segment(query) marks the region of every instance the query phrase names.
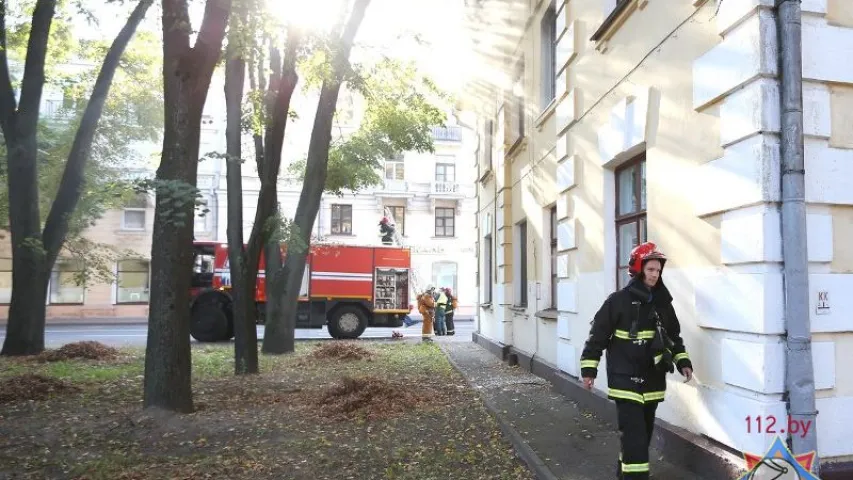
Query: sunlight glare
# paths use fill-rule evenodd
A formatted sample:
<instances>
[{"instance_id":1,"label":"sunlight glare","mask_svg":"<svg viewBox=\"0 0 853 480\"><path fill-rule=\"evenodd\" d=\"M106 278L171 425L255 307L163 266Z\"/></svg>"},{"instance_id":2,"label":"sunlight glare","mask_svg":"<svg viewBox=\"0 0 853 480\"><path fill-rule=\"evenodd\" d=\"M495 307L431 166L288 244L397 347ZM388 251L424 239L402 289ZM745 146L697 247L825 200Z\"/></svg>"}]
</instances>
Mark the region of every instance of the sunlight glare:
<instances>
[{"instance_id":1,"label":"sunlight glare","mask_svg":"<svg viewBox=\"0 0 853 480\"><path fill-rule=\"evenodd\" d=\"M284 25L291 24L307 31L320 32L328 32L336 22L338 13L343 0L313 0L309 2L302 0L266 0L268 10L277 21Z\"/></svg>"}]
</instances>

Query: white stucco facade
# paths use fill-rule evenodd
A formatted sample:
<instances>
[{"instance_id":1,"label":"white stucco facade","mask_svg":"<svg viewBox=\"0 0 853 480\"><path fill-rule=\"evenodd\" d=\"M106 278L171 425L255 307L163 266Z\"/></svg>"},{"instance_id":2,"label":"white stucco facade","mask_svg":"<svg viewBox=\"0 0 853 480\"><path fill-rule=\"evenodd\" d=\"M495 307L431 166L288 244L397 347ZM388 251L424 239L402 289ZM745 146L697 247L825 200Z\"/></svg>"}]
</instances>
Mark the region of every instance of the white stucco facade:
<instances>
[{"instance_id":1,"label":"white stucco facade","mask_svg":"<svg viewBox=\"0 0 853 480\"><path fill-rule=\"evenodd\" d=\"M780 426L787 418L785 394L785 322L781 215L780 112L777 29L772 0L688 1L632 0L605 28L600 28L617 3L594 0L514 1L500 13L494 2L480 2L480 21L504 27L480 36L484 51L496 47L487 63L509 80L475 79L465 104L479 119L482 152L478 159L480 303L477 321L482 336L537 358L576 378L591 320L605 298L618 287L619 268L627 259L626 252L640 241L654 241L670 258L663 277L671 291L697 377L686 385L677 373L670 376L666 401L657 412L660 418L735 450L763 454L779 434L751 432L745 418L774 415ZM853 64L843 59L853 43L853 11L846 1L803 1L803 78L809 296L819 452L822 463L853 460L853 445L847 434L853 426L853 371L844 367L853 361L853 301L849 301L853 256L845 245L853 241L853 74ZM618 195L626 178L642 187L642 207ZM602 357L596 388L606 391L606 362ZM549 293L554 281L557 300L552 303ZM552 14L554 34L544 26ZM549 222L549 210L555 210L556 223Z\"/></svg>"}]
</instances>

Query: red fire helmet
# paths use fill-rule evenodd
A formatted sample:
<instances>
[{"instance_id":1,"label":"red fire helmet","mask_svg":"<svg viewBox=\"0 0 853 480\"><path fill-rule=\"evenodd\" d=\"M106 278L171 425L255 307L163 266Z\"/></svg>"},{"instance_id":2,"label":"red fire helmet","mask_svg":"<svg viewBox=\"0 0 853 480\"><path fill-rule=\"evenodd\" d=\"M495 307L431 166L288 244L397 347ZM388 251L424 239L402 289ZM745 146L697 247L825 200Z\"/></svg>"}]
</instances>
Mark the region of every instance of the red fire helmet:
<instances>
[{"instance_id":1,"label":"red fire helmet","mask_svg":"<svg viewBox=\"0 0 853 480\"><path fill-rule=\"evenodd\" d=\"M640 273L644 264L648 260L655 259L661 261L661 270L666 262L667 258L662 252L658 251L655 243L651 242L646 242L635 247L631 252L628 265L629 265L629 275L633 277Z\"/></svg>"}]
</instances>

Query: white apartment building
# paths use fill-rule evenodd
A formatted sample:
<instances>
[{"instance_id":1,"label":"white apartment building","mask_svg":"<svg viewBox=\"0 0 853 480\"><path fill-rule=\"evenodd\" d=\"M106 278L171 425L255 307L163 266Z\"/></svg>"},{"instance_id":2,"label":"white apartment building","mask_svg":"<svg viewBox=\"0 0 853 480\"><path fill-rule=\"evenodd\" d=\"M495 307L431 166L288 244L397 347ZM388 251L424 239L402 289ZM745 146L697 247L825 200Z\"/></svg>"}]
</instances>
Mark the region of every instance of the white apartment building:
<instances>
[{"instance_id":1,"label":"white apartment building","mask_svg":"<svg viewBox=\"0 0 853 480\"><path fill-rule=\"evenodd\" d=\"M477 274L475 221L476 209L475 174L476 138L471 130L455 124L451 119L447 126L434 128L435 153L410 152L385 162L382 185L355 193L324 196L312 236L318 241L340 243L380 244L379 222L385 212L393 216L405 245L411 247L416 287L423 288L429 285L450 286L459 296L459 317L472 316L476 305ZM150 263L146 260L118 260L114 266L115 281L109 284L77 285L73 279L82 267L79 261L60 258L52 276L47 312L50 321L63 321L89 317L139 320L146 317L150 282ZM86 234L92 240L124 249L129 248L145 259L150 259L154 212L153 198L142 196L121 210L107 212ZM199 162L197 185L207 203L209 213L195 217L196 240L227 241L227 198L225 161L208 159ZM286 216L294 216L301 189L301 181L286 176L287 165L306 153L316 100L298 90L293 102L301 118L288 124L278 199ZM225 110L222 77L214 77L202 122L200 155L225 151ZM243 183L244 235L247 240L252 227L259 190L259 184L253 160L252 139L247 137L244 143ZM154 142L135 145L134 175L153 176L159 159L160 144ZM0 317L5 317L11 295L11 250L7 241L0 246ZM357 120L355 103L350 95L344 93L339 104L339 128L341 133L352 131ZM62 101L61 91L47 91L43 99L42 115L54 115Z\"/></svg>"}]
</instances>

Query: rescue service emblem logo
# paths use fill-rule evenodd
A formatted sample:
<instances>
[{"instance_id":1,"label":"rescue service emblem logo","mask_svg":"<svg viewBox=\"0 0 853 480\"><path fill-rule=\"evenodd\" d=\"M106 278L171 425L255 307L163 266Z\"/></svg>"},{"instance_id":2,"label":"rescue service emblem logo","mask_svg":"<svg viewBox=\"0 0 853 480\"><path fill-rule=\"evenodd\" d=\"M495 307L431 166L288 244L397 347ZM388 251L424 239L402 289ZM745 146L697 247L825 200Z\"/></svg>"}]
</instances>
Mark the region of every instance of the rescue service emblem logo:
<instances>
[{"instance_id":1,"label":"rescue service emblem logo","mask_svg":"<svg viewBox=\"0 0 853 480\"><path fill-rule=\"evenodd\" d=\"M756 454L744 453L748 472L737 480L821 480L812 473L815 452L799 455L793 455L779 436L763 457Z\"/></svg>"}]
</instances>

